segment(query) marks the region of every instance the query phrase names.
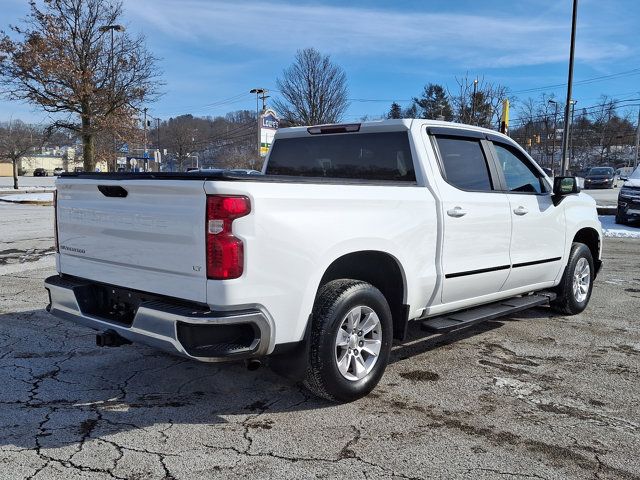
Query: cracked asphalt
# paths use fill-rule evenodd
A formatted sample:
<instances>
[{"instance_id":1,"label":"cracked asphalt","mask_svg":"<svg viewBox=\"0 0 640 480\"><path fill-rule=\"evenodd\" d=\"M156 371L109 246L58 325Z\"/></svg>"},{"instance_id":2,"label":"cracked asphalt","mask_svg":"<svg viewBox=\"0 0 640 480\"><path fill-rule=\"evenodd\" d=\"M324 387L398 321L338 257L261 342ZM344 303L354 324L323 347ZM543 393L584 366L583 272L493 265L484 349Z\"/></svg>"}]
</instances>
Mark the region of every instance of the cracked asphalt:
<instances>
[{"instance_id":1,"label":"cracked asphalt","mask_svg":"<svg viewBox=\"0 0 640 480\"><path fill-rule=\"evenodd\" d=\"M410 341L394 348L391 366L372 395L351 404L339 405L312 398L304 389L264 368L250 373L240 364L211 365L195 363L137 345L108 349L94 347L94 332L59 321L44 312L48 300L41 281L54 271L46 254L32 262L27 251L51 249L50 207L19 207L24 220L18 229L8 227L17 205L0 209L0 251L12 250L0 273L0 479L87 479L338 478L443 478L640 479L640 241L606 238L604 268L596 283L590 307L581 316L561 317L543 307L455 334L424 337L417 327L411 329Z\"/></svg>"}]
</instances>

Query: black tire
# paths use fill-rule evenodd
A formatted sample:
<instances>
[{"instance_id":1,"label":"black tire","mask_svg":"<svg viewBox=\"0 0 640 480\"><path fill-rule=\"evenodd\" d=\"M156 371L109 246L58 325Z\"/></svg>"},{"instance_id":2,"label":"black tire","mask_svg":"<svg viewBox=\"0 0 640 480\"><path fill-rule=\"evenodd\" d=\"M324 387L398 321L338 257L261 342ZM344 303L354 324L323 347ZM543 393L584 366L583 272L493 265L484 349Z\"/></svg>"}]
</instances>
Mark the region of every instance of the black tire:
<instances>
[{"instance_id":1,"label":"black tire","mask_svg":"<svg viewBox=\"0 0 640 480\"><path fill-rule=\"evenodd\" d=\"M621 215L620 214L616 214L615 219L615 223L617 224L626 225L627 223L627 219Z\"/></svg>"},{"instance_id":2,"label":"black tire","mask_svg":"<svg viewBox=\"0 0 640 480\"><path fill-rule=\"evenodd\" d=\"M332 281L322 286L316 299L312 313L308 362L304 380L304 385L317 396L334 401L349 402L365 396L373 390L381 378L387 365L392 344L393 326L390 308L383 294L376 288L366 282L346 279ZM377 359L366 376L358 380L349 380L339 371L336 358L336 337L347 314L356 306L365 306L374 311L380 320L381 334L381 347Z\"/></svg>"},{"instance_id":3,"label":"black tire","mask_svg":"<svg viewBox=\"0 0 640 480\"><path fill-rule=\"evenodd\" d=\"M594 262L590 249L585 245L581 243L573 242L567 265L563 274L562 280L556 289L557 297L551 304L552 308L557 311L564 314L573 315L578 314L584 311L589 302L592 293L594 276L595 275ZM581 301L577 299L573 289L574 276L578 263L583 257L587 261L589 268L589 283L585 298Z\"/></svg>"}]
</instances>

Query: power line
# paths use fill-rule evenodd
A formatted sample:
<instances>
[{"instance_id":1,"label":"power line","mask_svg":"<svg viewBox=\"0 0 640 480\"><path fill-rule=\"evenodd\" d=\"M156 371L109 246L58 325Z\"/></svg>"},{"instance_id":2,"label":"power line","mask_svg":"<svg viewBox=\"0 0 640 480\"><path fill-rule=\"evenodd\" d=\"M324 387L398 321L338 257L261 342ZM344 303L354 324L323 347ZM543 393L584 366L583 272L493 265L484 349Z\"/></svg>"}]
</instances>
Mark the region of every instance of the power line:
<instances>
[{"instance_id":1,"label":"power line","mask_svg":"<svg viewBox=\"0 0 640 480\"><path fill-rule=\"evenodd\" d=\"M621 77L626 76L631 76L640 74L640 68L635 68L633 69L608 75L594 77L573 82L574 85L583 85L593 83L604 80L608 79ZM555 84L510 92L514 94L534 92L540 91L567 86L566 81L565 83Z\"/></svg>"},{"instance_id":2,"label":"power line","mask_svg":"<svg viewBox=\"0 0 640 480\"><path fill-rule=\"evenodd\" d=\"M623 107L632 107L636 104L618 105L627 102L635 102L640 101L640 98L631 98L633 99L613 100L607 102L580 108L578 109L582 114L601 109L606 109L618 106ZM543 113L531 116L516 117L510 121L510 125L517 123L527 124L528 123L543 120L544 118L554 116L550 113L546 114Z\"/></svg>"}]
</instances>

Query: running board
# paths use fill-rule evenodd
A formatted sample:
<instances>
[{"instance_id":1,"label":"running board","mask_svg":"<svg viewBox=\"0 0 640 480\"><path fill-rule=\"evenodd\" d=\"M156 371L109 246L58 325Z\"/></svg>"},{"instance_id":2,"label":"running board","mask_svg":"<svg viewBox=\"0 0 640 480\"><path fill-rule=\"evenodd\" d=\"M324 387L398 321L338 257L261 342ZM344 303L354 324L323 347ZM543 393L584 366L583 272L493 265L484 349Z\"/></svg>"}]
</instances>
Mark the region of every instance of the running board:
<instances>
[{"instance_id":1,"label":"running board","mask_svg":"<svg viewBox=\"0 0 640 480\"><path fill-rule=\"evenodd\" d=\"M444 333L474 325L483 322L518 312L537 306L545 305L552 301L556 298L556 294L551 292L545 292L519 297L515 297L497 302L465 310L430 318L422 321L421 328L423 330L439 333Z\"/></svg>"}]
</instances>

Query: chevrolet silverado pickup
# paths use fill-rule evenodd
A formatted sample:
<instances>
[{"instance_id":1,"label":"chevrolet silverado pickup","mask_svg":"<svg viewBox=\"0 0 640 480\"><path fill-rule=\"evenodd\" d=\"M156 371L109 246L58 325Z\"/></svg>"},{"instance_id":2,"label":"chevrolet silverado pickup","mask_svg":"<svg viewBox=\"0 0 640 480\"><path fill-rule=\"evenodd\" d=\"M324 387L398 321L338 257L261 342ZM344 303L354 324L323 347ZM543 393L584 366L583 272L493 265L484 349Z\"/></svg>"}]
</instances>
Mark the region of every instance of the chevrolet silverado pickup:
<instances>
[{"instance_id":1,"label":"chevrolet silverado pickup","mask_svg":"<svg viewBox=\"0 0 640 480\"><path fill-rule=\"evenodd\" d=\"M339 401L350 401L368 394L379 381L387 365L393 340L403 340L409 321L419 321L423 329L438 333L454 331L482 321L546 303L565 316L580 313L587 306L601 261L602 234L593 199L580 192L574 177L556 177L553 183L523 149L508 136L477 127L426 120L389 120L374 122L279 129L260 176L221 172L112 174L70 173L58 177L55 220L57 274L45 280L51 314L97 330L100 346L139 342L203 362L243 359L253 365L268 355L282 372L297 371L313 394Z\"/></svg>"}]
</instances>

